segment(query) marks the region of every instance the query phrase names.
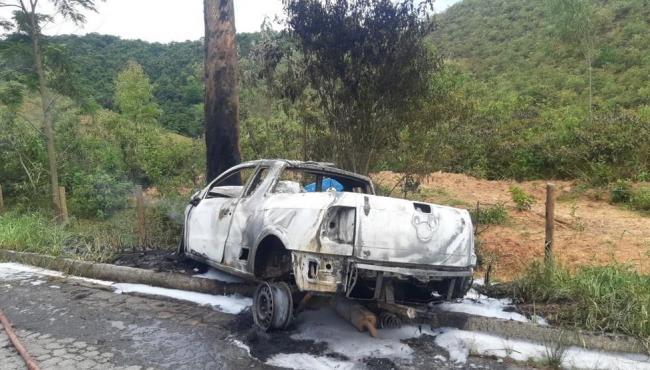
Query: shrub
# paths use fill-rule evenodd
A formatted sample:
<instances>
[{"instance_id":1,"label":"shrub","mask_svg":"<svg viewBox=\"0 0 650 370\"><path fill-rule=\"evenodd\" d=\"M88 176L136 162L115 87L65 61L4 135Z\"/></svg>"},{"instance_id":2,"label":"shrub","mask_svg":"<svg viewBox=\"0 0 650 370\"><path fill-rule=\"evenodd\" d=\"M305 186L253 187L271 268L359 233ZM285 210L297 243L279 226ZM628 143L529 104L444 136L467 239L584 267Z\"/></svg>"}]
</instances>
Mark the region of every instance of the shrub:
<instances>
[{"instance_id":1,"label":"shrub","mask_svg":"<svg viewBox=\"0 0 650 370\"><path fill-rule=\"evenodd\" d=\"M637 210L644 211L650 211L650 187L642 187L636 190L632 196L631 195L630 203L633 208Z\"/></svg>"},{"instance_id":2,"label":"shrub","mask_svg":"<svg viewBox=\"0 0 650 370\"><path fill-rule=\"evenodd\" d=\"M93 217L104 219L108 217L117 211L123 209L127 204L127 195L133 190L133 185L128 182L121 181L103 172L99 171L91 174L80 172L75 173L73 177L71 204L72 214L84 217Z\"/></svg>"},{"instance_id":3,"label":"shrub","mask_svg":"<svg viewBox=\"0 0 650 370\"><path fill-rule=\"evenodd\" d=\"M630 185L627 181L622 180L618 180L612 187L610 191L610 196L611 202L616 203L630 203L632 196L632 189Z\"/></svg>"},{"instance_id":4,"label":"shrub","mask_svg":"<svg viewBox=\"0 0 650 370\"><path fill-rule=\"evenodd\" d=\"M517 210L522 211L526 210L530 210L535 201L534 196L530 195L525 192L520 188L516 186L511 186L509 189L511 196Z\"/></svg>"},{"instance_id":5,"label":"shrub","mask_svg":"<svg viewBox=\"0 0 650 370\"><path fill-rule=\"evenodd\" d=\"M474 223L480 225L498 225L505 224L508 219L508 214L504 204L500 203L492 206L480 206L477 213L476 209L470 211L471 216Z\"/></svg>"}]
</instances>

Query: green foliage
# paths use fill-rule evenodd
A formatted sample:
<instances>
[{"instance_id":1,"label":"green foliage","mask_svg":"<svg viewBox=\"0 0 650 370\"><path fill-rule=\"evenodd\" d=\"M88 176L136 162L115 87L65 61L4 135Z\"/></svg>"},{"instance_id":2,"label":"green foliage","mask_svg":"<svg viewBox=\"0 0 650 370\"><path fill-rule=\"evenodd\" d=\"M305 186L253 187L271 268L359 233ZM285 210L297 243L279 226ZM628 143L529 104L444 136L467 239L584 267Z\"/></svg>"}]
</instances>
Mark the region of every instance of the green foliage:
<instances>
[{"instance_id":1,"label":"green foliage","mask_svg":"<svg viewBox=\"0 0 650 370\"><path fill-rule=\"evenodd\" d=\"M499 203L491 206L483 205L479 206L478 213L476 209L470 209L470 214L474 224L477 225L502 225L507 223L508 219L508 213L506 208L504 204Z\"/></svg>"},{"instance_id":2,"label":"green foliage","mask_svg":"<svg viewBox=\"0 0 650 370\"><path fill-rule=\"evenodd\" d=\"M557 312L557 320L562 324L584 328L590 330L621 333L636 336L647 340L650 334L650 277L641 275L626 266L616 265L600 267L585 267L573 274L560 267L548 268L539 263L532 263L523 277L516 281L517 294L528 303L562 303L562 309Z\"/></svg>"},{"instance_id":3,"label":"green foliage","mask_svg":"<svg viewBox=\"0 0 650 370\"><path fill-rule=\"evenodd\" d=\"M511 186L509 189L511 196L517 210L522 211L530 210L535 201L534 197L532 195L528 194L522 189L516 186Z\"/></svg>"},{"instance_id":4,"label":"green foliage","mask_svg":"<svg viewBox=\"0 0 650 370\"><path fill-rule=\"evenodd\" d=\"M116 83L115 102L116 106L125 117L136 125L145 124L156 124L161 112L157 104L154 100L152 89L149 79L140 65L133 61L129 61L122 71L117 76Z\"/></svg>"},{"instance_id":5,"label":"green foliage","mask_svg":"<svg viewBox=\"0 0 650 370\"><path fill-rule=\"evenodd\" d=\"M423 41L435 27L428 14L427 1L415 7L413 0L389 1L385 0L355 1L342 0L334 2L304 1L286 1L287 25L285 32L291 43L266 44L262 54L267 79L280 81L281 96L290 99L302 94L305 89L313 90L318 98L316 102L327 123L335 150L331 154L341 166L367 174L376 154L388 149L395 140L401 128L410 121L409 115L418 109L418 104L428 91L430 75L437 70L437 62ZM276 75L277 67L283 75Z\"/></svg>"},{"instance_id":6,"label":"green foliage","mask_svg":"<svg viewBox=\"0 0 650 370\"><path fill-rule=\"evenodd\" d=\"M98 218L103 219L126 207L127 201L127 195L133 191L133 184L121 181L105 173L99 172L87 173L78 172L73 175L72 184L72 190L70 200L70 211L75 215L82 217Z\"/></svg>"},{"instance_id":7,"label":"green foliage","mask_svg":"<svg viewBox=\"0 0 650 370\"><path fill-rule=\"evenodd\" d=\"M642 211L650 211L650 186L645 186L639 188L635 190L630 200L630 204L634 209Z\"/></svg>"},{"instance_id":8,"label":"green foliage","mask_svg":"<svg viewBox=\"0 0 650 370\"><path fill-rule=\"evenodd\" d=\"M612 186L610 192L610 196L611 202L616 203L629 203L632 198L632 188L628 181L622 180L617 180Z\"/></svg>"}]
</instances>

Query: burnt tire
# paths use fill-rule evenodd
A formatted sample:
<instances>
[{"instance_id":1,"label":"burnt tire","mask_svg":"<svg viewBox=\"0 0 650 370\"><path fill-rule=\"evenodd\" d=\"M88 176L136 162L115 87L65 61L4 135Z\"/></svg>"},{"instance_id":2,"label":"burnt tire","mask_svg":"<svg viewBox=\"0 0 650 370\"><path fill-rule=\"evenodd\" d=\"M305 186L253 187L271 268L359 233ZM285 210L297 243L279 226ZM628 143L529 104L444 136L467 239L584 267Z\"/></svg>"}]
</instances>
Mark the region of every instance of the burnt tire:
<instances>
[{"instance_id":1,"label":"burnt tire","mask_svg":"<svg viewBox=\"0 0 650 370\"><path fill-rule=\"evenodd\" d=\"M265 331L286 329L291 323L293 319L293 300L290 287L284 282L276 282L272 283L264 282L258 285L253 298L253 302L252 313L255 324L260 328Z\"/></svg>"},{"instance_id":2,"label":"burnt tire","mask_svg":"<svg viewBox=\"0 0 650 370\"><path fill-rule=\"evenodd\" d=\"M464 297L471 287L472 281L473 279L470 277L464 277L455 279L454 288L451 295L451 299L459 299ZM437 292L445 299L448 297L448 292L452 282L454 279L448 279L438 282L435 287Z\"/></svg>"}]
</instances>

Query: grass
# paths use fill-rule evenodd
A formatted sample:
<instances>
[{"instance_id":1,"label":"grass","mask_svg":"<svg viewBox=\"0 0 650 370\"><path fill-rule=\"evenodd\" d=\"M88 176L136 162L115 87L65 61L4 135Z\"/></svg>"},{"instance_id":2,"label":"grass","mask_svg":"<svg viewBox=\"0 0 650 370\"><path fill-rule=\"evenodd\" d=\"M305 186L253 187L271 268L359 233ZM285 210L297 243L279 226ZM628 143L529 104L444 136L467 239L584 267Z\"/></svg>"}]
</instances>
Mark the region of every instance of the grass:
<instances>
[{"instance_id":1,"label":"grass","mask_svg":"<svg viewBox=\"0 0 650 370\"><path fill-rule=\"evenodd\" d=\"M597 267L584 267L573 274L560 266L546 268L540 263L532 263L524 276L515 282L516 292L527 303L538 303L560 304L556 319L561 325L597 331L619 333L635 336L645 341L647 346L650 342L650 276L640 275L628 266L616 265Z\"/></svg>"},{"instance_id":2,"label":"grass","mask_svg":"<svg viewBox=\"0 0 650 370\"><path fill-rule=\"evenodd\" d=\"M646 212L650 211L650 189L649 185L644 187L641 187L634 191L631 197L630 202L631 207L636 210Z\"/></svg>"},{"instance_id":3,"label":"grass","mask_svg":"<svg viewBox=\"0 0 650 370\"><path fill-rule=\"evenodd\" d=\"M104 262L111 260L115 253L125 250L150 248L172 250L176 247L182 228L182 214L183 204L179 204L176 199L161 199L155 204L149 206L146 212L145 241L141 244L138 232L136 211L132 207L118 212L106 220L94 219L79 219L72 217L69 223L64 226L55 224L46 212L13 210L0 214L0 248L58 256L75 257L87 260Z\"/></svg>"},{"instance_id":4,"label":"grass","mask_svg":"<svg viewBox=\"0 0 650 370\"><path fill-rule=\"evenodd\" d=\"M20 251L51 254L52 255L60 255L66 242L71 235L63 227L55 225L51 220L41 213L35 212L29 213L7 212L0 215L0 248Z\"/></svg>"}]
</instances>

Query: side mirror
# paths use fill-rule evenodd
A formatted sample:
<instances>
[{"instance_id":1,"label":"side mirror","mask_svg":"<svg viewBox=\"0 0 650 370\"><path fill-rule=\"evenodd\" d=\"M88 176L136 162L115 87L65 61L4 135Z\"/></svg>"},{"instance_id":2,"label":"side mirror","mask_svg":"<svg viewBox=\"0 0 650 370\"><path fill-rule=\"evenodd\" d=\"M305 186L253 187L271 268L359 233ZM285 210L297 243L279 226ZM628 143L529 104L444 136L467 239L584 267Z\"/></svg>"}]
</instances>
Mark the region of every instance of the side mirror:
<instances>
[{"instance_id":1,"label":"side mirror","mask_svg":"<svg viewBox=\"0 0 650 370\"><path fill-rule=\"evenodd\" d=\"M201 199L200 197L196 196L194 197L193 197L191 201L190 200L190 204L193 206L197 206L200 203Z\"/></svg>"}]
</instances>

